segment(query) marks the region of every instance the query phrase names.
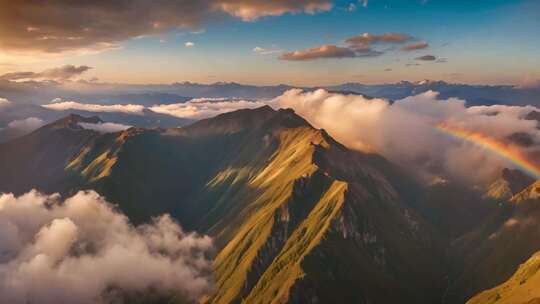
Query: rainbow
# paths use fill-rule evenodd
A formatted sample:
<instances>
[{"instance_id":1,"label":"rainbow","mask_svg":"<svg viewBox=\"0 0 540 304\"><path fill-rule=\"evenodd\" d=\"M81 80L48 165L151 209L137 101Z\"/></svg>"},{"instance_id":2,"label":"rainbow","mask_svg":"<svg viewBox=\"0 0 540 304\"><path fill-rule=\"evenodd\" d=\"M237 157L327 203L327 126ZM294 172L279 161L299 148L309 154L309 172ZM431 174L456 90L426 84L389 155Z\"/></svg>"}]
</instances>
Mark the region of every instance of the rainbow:
<instances>
[{"instance_id":1,"label":"rainbow","mask_svg":"<svg viewBox=\"0 0 540 304\"><path fill-rule=\"evenodd\" d=\"M540 179L540 165L532 162L520 151L495 139L480 133L467 130L451 126L445 123L441 123L436 126L436 129L455 138L461 139L474 144L494 153L500 157L514 164L518 168L530 175L536 179Z\"/></svg>"}]
</instances>

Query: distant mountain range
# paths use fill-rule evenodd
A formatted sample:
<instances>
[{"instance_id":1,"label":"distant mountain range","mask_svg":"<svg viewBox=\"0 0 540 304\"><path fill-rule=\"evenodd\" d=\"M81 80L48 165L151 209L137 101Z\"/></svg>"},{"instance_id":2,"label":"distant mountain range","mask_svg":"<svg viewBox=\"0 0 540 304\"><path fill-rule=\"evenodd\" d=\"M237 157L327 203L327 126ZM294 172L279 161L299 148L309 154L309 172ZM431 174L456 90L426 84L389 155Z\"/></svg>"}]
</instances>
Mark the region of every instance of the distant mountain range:
<instances>
[{"instance_id":1,"label":"distant mountain range","mask_svg":"<svg viewBox=\"0 0 540 304\"><path fill-rule=\"evenodd\" d=\"M415 82L403 81L396 83L376 84L347 83L339 85L308 87L300 87L283 84L272 86L262 86L248 85L231 82L218 82L210 84L203 84L187 82L180 82L171 84L145 85L112 84L81 81L64 83L50 82L16 82L0 80L0 97L19 102L39 104L47 103L57 97L67 100L76 100L88 103L92 102L102 104L121 103L136 103L146 105L159 103L164 104L180 102L192 98L207 97L220 98L271 99L292 88L300 88L306 90L312 90L322 88L332 91L360 94L373 97L395 100L422 93L431 90L441 93L441 98L455 97L469 101L469 105L506 104L524 105L528 104L535 105L540 104L540 87L524 88L508 85L475 85L451 83L427 80Z\"/></svg>"},{"instance_id":2,"label":"distant mountain range","mask_svg":"<svg viewBox=\"0 0 540 304\"><path fill-rule=\"evenodd\" d=\"M236 98L252 101L262 99L268 100L276 97L295 87L287 85L267 86L258 86L221 82L210 84L200 84L187 82L159 85L138 85L112 84L82 81L61 83L52 81L39 82L35 81L17 82L0 80L0 97L11 101L11 107L0 107L0 143L27 133L29 128L8 128L9 123L34 117L47 124L70 113L89 116L97 113L72 109L61 111L46 109L40 106L56 100L65 101L73 101L84 104L121 105L133 104L148 107L158 104L162 105L184 103L194 98L219 98L226 102ZM454 84L441 81L425 81L416 82L403 81L391 84L366 85L358 83L349 83L338 85L321 87L332 92L347 94L360 94L368 98L383 98L392 101L419 94L430 90L439 92L441 100L453 97L466 100L468 106L501 104L510 105L533 105L540 106L540 88L522 88L511 86L497 86ZM100 116L107 121L144 128L181 126L194 121L194 119L174 117L146 110L142 113L99 112ZM314 90L320 87L305 87L302 90ZM525 138L515 137L519 141Z\"/></svg>"},{"instance_id":3,"label":"distant mountain range","mask_svg":"<svg viewBox=\"0 0 540 304\"><path fill-rule=\"evenodd\" d=\"M505 170L498 181L487 189L444 181L426 185L417 181L414 175L378 155L352 151L337 142L323 130L316 129L291 110L276 110L266 107L234 111L178 128L135 128L113 133L101 133L84 128L85 124L100 124L102 119L72 114L42 127L31 133L0 145L0 192L23 193L34 187L48 193L58 192L67 195L81 189L94 189L114 203L135 223L147 222L151 217L167 212L180 221L186 230L212 235L218 248L214 261L215 290L204 302L212 303L461 303L485 290L504 284L514 284L511 278L519 265L540 249L538 183L515 171ZM534 258L527 269L537 269ZM486 297L493 298L491 290Z\"/></svg>"}]
</instances>

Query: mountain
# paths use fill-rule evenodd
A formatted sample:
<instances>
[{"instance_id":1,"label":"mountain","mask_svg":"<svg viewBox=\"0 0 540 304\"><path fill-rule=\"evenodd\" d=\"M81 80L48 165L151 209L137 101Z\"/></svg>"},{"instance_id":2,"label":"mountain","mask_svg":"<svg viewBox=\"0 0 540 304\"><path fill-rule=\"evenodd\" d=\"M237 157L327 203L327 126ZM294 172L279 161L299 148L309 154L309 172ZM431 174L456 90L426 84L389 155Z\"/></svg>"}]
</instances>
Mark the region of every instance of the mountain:
<instances>
[{"instance_id":1,"label":"mountain","mask_svg":"<svg viewBox=\"0 0 540 304\"><path fill-rule=\"evenodd\" d=\"M478 294L467 302L467 304L480 304L489 303L512 304L531 304L540 303L540 252L538 252L521 265L514 275L506 282L496 287Z\"/></svg>"},{"instance_id":2,"label":"mountain","mask_svg":"<svg viewBox=\"0 0 540 304\"><path fill-rule=\"evenodd\" d=\"M81 128L79 122L98 122L99 118L88 118L72 115L13 141L0 145L0 157L5 174L0 177L0 191L21 193L35 187L48 192L70 193L79 189L94 188L113 202L136 223L146 221L155 215L168 212L180 221L186 229L209 234L214 237L218 251L214 262L216 282L215 292L206 300L210 303L303 303L307 302L334 303L432 303L437 301L445 287L443 253L436 231L412 206L409 192L417 189L410 177L380 156L351 151L334 140L323 130L316 130L291 110L273 110L269 106L256 109L231 112L181 128L151 129L132 128L122 132L103 134Z\"/></svg>"},{"instance_id":3,"label":"mountain","mask_svg":"<svg viewBox=\"0 0 540 304\"><path fill-rule=\"evenodd\" d=\"M507 200L511 199L514 195L520 192L532 184L534 180L527 175L518 170L513 170L505 168L502 172L501 177L499 178L490 185L485 194L485 197L498 200Z\"/></svg>"},{"instance_id":4,"label":"mountain","mask_svg":"<svg viewBox=\"0 0 540 304\"><path fill-rule=\"evenodd\" d=\"M461 303L483 290L495 287L509 279L521 263L527 260L531 255L540 250L540 222L536 219L540 218L540 182L536 181L515 195L508 201L500 201L496 204L497 208L481 222L479 226L453 241L449 248L447 253L450 258L450 284L445 296L446 303Z\"/></svg>"},{"instance_id":5,"label":"mountain","mask_svg":"<svg viewBox=\"0 0 540 304\"><path fill-rule=\"evenodd\" d=\"M524 263L520 265L517 271L505 282L491 289L481 292L468 301L467 304L486 303L517 303L540 303L540 272L540 251L538 251ZM533 208L537 209L536 205L540 203L540 182L537 181L512 198L512 202L516 204L525 204L528 202L533 204ZM507 222L507 226L534 226L527 229L538 229L537 219L539 218L530 213L528 218L523 219L527 222L518 222L518 218L511 222Z\"/></svg>"},{"instance_id":6,"label":"mountain","mask_svg":"<svg viewBox=\"0 0 540 304\"><path fill-rule=\"evenodd\" d=\"M459 98L467 101L468 106L481 105L506 104L517 105L539 105L538 100L540 96L540 90L537 88L522 88L506 85L474 85L454 83L449 83L442 81L437 81L426 80L417 82L402 81L397 83L367 85L356 83L349 83L327 87L329 90L350 91L378 98L385 98L391 100L398 100L412 95L416 95L428 91L435 91L440 93L439 98L446 99L453 97Z\"/></svg>"},{"instance_id":7,"label":"mountain","mask_svg":"<svg viewBox=\"0 0 540 304\"><path fill-rule=\"evenodd\" d=\"M377 98L385 98L391 100L396 100L415 95L431 90L439 92L442 98L456 97L462 99L467 100L469 105L507 104L512 105L539 105L540 89L536 87L530 88L524 88L508 85L479 85L452 83L441 81L426 80L417 82L403 81L395 83L375 84L365 84L353 82L336 85L323 85L315 87L302 87L286 84L261 86L242 84L231 82L218 82L206 84L187 82L177 82L169 84L150 84L146 85L107 83L84 81L70 81L62 83L51 81L17 81L0 80L0 96L19 103L40 104L51 101L55 98L106 104L132 102L130 103L155 104L158 99L160 104L185 101L189 97L197 97L206 98L210 97L254 99L269 99L274 98L293 88L300 88L306 90L312 90L322 88L332 91L360 94Z\"/></svg>"},{"instance_id":8,"label":"mountain","mask_svg":"<svg viewBox=\"0 0 540 304\"><path fill-rule=\"evenodd\" d=\"M24 136L0 145L0 192L24 193L33 188L67 195L82 189L94 189L114 203L137 225L163 213L170 213L187 231L195 231L213 236L216 248L214 263L215 289L203 302L212 303L463 303L478 293L503 283L511 277L521 263L540 250L538 194L540 186L516 171L505 169L487 193L469 185L446 181L423 185L399 167L380 156L350 150L333 139L327 132L315 128L291 110L266 107L234 111L178 128L131 128L117 133L101 133L83 128L84 123L101 123L101 118L70 115Z\"/></svg>"}]
</instances>

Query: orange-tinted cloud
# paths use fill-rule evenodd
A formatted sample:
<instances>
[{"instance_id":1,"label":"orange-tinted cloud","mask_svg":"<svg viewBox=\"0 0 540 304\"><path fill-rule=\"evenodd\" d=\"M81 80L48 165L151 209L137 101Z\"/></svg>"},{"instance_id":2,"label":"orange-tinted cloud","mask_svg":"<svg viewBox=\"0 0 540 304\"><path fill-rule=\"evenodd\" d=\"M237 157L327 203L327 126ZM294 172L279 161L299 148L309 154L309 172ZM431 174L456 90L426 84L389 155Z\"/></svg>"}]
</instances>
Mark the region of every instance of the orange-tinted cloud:
<instances>
[{"instance_id":1,"label":"orange-tinted cloud","mask_svg":"<svg viewBox=\"0 0 540 304\"><path fill-rule=\"evenodd\" d=\"M409 44L403 47L402 50L407 51L411 51L425 49L429 47L429 44L425 42L419 42L421 43L417 43Z\"/></svg>"},{"instance_id":2,"label":"orange-tinted cloud","mask_svg":"<svg viewBox=\"0 0 540 304\"><path fill-rule=\"evenodd\" d=\"M252 21L263 16L278 16L287 13L300 13L298 12L314 13L318 11L326 11L330 10L332 6L331 1L325 0L274 0L270 1L264 0L220 0L215 2L215 6L231 15L239 18L245 21Z\"/></svg>"},{"instance_id":3,"label":"orange-tinted cloud","mask_svg":"<svg viewBox=\"0 0 540 304\"><path fill-rule=\"evenodd\" d=\"M403 43L411 40L412 38L410 35L402 33L386 33L379 35L367 33L363 33L363 34L351 37L345 40L347 44L354 45L367 45L379 43Z\"/></svg>"},{"instance_id":4,"label":"orange-tinted cloud","mask_svg":"<svg viewBox=\"0 0 540 304\"><path fill-rule=\"evenodd\" d=\"M302 61L312 60L326 58L347 58L358 57L354 50L346 47L341 47L334 45L322 45L322 46L300 50L289 52L282 54L279 58L283 60Z\"/></svg>"},{"instance_id":5,"label":"orange-tinted cloud","mask_svg":"<svg viewBox=\"0 0 540 304\"><path fill-rule=\"evenodd\" d=\"M271 1L259 0L152 0L111 1L107 0L81 1L60 0L50 1L16 0L0 0L0 51L20 53L57 53L69 51L93 51L118 47L118 42L137 37L162 33L173 29L186 27L197 28L210 19L228 14L246 21L251 21L264 16L274 16L287 13L312 12L331 9L331 2L327 0L275 0Z\"/></svg>"}]
</instances>

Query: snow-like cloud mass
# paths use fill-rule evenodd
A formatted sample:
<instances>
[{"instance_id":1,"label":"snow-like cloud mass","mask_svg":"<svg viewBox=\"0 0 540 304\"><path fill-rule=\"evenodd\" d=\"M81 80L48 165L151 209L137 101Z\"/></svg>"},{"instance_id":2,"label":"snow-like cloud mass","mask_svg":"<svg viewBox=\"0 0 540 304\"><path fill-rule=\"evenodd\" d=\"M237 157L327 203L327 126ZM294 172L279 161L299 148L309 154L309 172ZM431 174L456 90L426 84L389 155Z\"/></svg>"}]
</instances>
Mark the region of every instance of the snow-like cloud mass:
<instances>
[{"instance_id":1,"label":"snow-like cloud mass","mask_svg":"<svg viewBox=\"0 0 540 304\"><path fill-rule=\"evenodd\" d=\"M25 132L29 132L39 128L45 124L45 123L42 119L35 117L30 117L28 118L19 120L15 120L8 123L8 128L14 129Z\"/></svg>"},{"instance_id":2,"label":"snow-like cloud mass","mask_svg":"<svg viewBox=\"0 0 540 304\"><path fill-rule=\"evenodd\" d=\"M208 118L223 113L245 108L256 108L265 105L265 103L258 101L234 100L230 100L217 98L196 98L184 103L161 105L155 105L149 108L152 111L157 113L169 115L181 118L200 119Z\"/></svg>"},{"instance_id":3,"label":"snow-like cloud mass","mask_svg":"<svg viewBox=\"0 0 540 304\"><path fill-rule=\"evenodd\" d=\"M113 112L135 114L142 114L145 108L143 105L133 104L115 104L111 105L93 104L81 103L73 101L63 101L59 99L55 99L49 104L42 105L42 107L53 110L63 111L70 110L76 110L92 112Z\"/></svg>"},{"instance_id":4,"label":"snow-like cloud mass","mask_svg":"<svg viewBox=\"0 0 540 304\"><path fill-rule=\"evenodd\" d=\"M82 122L78 124L82 127L82 128L97 131L103 133L112 133L122 131L130 128L133 126L127 125L107 122L101 123L84 123Z\"/></svg>"},{"instance_id":5,"label":"snow-like cloud mass","mask_svg":"<svg viewBox=\"0 0 540 304\"><path fill-rule=\"evenodd\" d=\"M0 194L0 303L22 303L79 303L84 304L111 303L127 293L151 290L168 294L174 293L193 301L208 291L211 285L209 277L211 262L206 257L213 244L209 237L186 232L168 215L155 218L152 223L136 227L132 226L126 216L119 213L95 192L80 192L64 201L57 195L44 195L34 190L18 197L11 194Z\"/></svg>"},{"instance_id":6,"label":"snow-like cloud mass","mask_svg":"<svg viewBox=\"0 0 540 304\"><path fill-rule=\"evenodd\" d=\"M292 108L316 127L325 129L339 141L352 148L379 153L400 165L406 166L428 177L441 174L457 177L476 182L486 182L498 174L503 167L512 165L498 156L486 151L479 147L450 137L434 128L438 123L445 122L457 127L477 132L502 140L515 133L528 134L536 144L531 147L516 147L520 149L540 149L540 132L537 121L524 119L527 114L538 109L532 106L507 106L499 105L466 107L466 101L454 98L439 101L437 92L430 91L391 103L383 99L368 99L358 95L344 95L320 90L309 92L295 89L288 91L270 102L273 107Z\"/></svg>"}]
</instances>

